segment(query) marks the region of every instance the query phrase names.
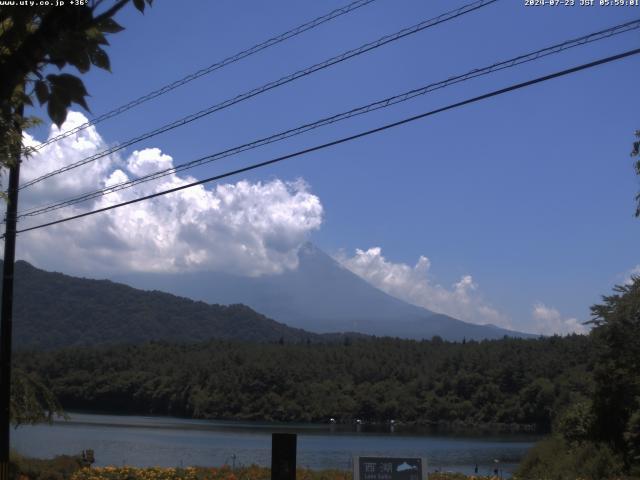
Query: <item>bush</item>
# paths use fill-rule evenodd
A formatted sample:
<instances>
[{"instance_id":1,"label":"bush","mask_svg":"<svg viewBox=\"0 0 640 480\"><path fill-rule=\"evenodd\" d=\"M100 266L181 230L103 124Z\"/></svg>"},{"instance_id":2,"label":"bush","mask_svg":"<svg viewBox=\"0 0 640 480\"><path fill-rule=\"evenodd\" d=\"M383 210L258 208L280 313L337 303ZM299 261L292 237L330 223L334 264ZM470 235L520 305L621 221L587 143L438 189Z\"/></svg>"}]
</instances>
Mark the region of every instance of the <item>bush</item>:
<instances>
[{"instance_id":1,"label":"bush","mask_svg":"<svg viewBox=\"0 0 640 480\"><path fill-rule=\"evenodd\" d=\"M621 457L613 452L606 444L591 442L571 443L561 438L552 437L536 444L528 453L522 462L516 474L516 478L524 480L556 480L579 479L590 480L619 479L624 478L624 465Z\"/></svg>"},{"instance_id":2,"label":"bush","mask_svg":"<svg viewBox=\"0 0 640 480\"><path fill-rule=\"evenodd\" d=\"M10 461L10 478L13 480L28 478L28 480L70 480L73 474L83 468L86 464L80 456L74 456L64 455L56 457L52 459L35 459L22 456L18 454L12 453Z\"/></svg>"}]
</instances>

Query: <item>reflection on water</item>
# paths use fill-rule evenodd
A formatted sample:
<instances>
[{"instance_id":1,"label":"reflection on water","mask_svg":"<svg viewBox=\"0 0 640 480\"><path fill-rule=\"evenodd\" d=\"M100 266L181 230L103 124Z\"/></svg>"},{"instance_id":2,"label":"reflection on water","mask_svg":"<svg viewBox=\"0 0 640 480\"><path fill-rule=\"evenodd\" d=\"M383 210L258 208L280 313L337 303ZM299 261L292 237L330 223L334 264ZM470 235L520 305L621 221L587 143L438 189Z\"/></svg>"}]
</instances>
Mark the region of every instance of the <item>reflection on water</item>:
<instances>
[{"instance_id":1,"label":"reflection on water","mask_svg":"<svg viewBox=\"0 0 640 480\"><path fill-rule=\"evenodd\" d=\"M69 422L59 422L53 425L24 426L12 431L12 447L22 454L43 458L61 454L76 454L85 449L94 449L97 465L170 466L218 466L224 464L248 465L253 463L268 466L270 462L271 432L298 433L298 465L316 469L327 468L350 469L352 456L405 456L426 457L429 471L439 470L473 473L476 463L480 474L487 474L495 468L494 460L498 459L501 470L508 476L534 441L534 437L521 435L483 436L433 434L397 427L391 432L389 427L293 424L277 424L194 420L173 418L82 414L72 414Z\"/></svg>"}]
</instances>

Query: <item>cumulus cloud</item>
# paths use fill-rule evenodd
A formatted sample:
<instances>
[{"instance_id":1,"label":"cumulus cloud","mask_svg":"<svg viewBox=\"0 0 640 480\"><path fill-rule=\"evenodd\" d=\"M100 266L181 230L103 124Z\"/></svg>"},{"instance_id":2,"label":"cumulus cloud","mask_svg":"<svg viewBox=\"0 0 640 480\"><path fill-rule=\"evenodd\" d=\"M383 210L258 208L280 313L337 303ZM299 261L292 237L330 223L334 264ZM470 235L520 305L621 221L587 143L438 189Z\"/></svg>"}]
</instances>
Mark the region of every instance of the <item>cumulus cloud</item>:
<instances>
[{"instance_id":1,"label":"cumulus cloud","mask_svg":"<svg viewBox=\"0 0 640 480\"><path fill-rule=\"evenodd\" d=\"M19 256L42 267L93 273L107 273L127 271L161 271L210 270L226 271L253 276L280 272L297 267L297 249L322 222L323 209L319 198L311 193L307 184L301 180L290 182L275 179L270 181L253 183L242 180L235 183L198 186L89 217L22 234L19 243ZM20 210L112 185L173 166L173 158L155 147L134 152L126 158L113 155L32 186L22 192ZM26 181L100 151L107 146L93 126L44 148L23 163L22 179ZM20 222L22 227L77 214L192 182L196 178L173 174L131 189L124 190L81 204ZM61 130L66 130L87 121L81 113L71 112ZM36 146L37 141L28 136L25 142ZM49 139L60 131L53 125Z\"/></svg>"},{"instance_id":2,"label":"cumulus cloud","mask_svg":"<svg viewBox=\"0 0 640 480\"><path fill-rule=\"evenodd\" d=\"M553 334L563 335L575 333L580 334L586 334L589 329L574 317L563 317L557 309L549 307L539 302L533 306L532 316L535 322L538 333L545 335L555 335Z\"/></svg>"},{"instance_id":3,"label":"cumulus cloud","mask_svg":"<svg viewBox=\"0 0 640 480\"><path fill-rule=\"evenodd\" d=\"M382 254L381 248L375 247L366 250L357 249L353 257L349 257L344 254L338 255L337 260L347 268L386 293L416 305L470 322L481 324L489 323L509 328L511 324L508 317L494 308L483 299L471 275L466 275L448 288L440 285L433 280L429 272L432 263L426 256L420 256L416 264L412 266L402 263L394 263L387 260Z\"/></svg>"}]
</instances>

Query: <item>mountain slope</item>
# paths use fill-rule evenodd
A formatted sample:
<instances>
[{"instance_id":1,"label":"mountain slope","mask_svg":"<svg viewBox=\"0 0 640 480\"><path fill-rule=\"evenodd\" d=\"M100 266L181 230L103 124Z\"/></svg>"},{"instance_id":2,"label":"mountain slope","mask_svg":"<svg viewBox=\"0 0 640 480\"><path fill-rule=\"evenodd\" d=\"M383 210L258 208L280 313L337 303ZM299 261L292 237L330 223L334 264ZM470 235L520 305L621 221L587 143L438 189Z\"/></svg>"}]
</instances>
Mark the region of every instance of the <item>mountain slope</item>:
<instances>
[{"instance_id":1,"label":"mountain slope","mask_svg":"<svg viewBox=\"0 0 640 480\"><path fill-rule=\"evenodd\" d=\"M127 343L132 344L155 340L194 342L210 339L225 339L259 341L276 341L283 339L288 342L321 341L318 335L289 327L268 318L243 305L211 305L161 292L137 290L131 287L106 280L92 280L43 271L23 261L17 261L15 269L14 326L14 344L16 348L54 348L64 346Z\"/></svg>"},{"instance_id":2,"label":"mountain slope","mask_svg":"<svg viewBox=\"0 0 640 480\"><path fill-rule=\"evenodd\" d=\"M530 335L511 331L488 325L478 325L465 322L412 305L391 296L374 287L342 266L328 255L313 245L307 244L299 251L299 265L297 269L276 275L253 278L214 272L175 274L134 274L118 277L118 280L138 288L155 289L211 303L243 303L268 316L292 326L315 332L353 331L368 334L396 336L406 338L430 338L436 334L449 340L501 338L505 335L525 337Z\"/></svg>"}]
</instances>

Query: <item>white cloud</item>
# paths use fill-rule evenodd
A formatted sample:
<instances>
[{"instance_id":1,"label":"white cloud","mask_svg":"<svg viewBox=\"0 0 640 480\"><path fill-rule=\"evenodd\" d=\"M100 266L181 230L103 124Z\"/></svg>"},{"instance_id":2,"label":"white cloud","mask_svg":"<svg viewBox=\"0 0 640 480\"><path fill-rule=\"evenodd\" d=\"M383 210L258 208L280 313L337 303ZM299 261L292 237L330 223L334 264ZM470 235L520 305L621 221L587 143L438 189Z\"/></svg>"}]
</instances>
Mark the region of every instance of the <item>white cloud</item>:
<instances>
[{"instance_id":1,"label":"white cloud","mask_svg":"<svg viewBox=\"0 0 640 480\"><path fill-rule=\"evenodd\" d=\"M110 155L65 174L53 176L22 191L20 197L20 204L21 210L26 206L50 202L68 198L102 186L102 179L117 167L124 165L118 155ZM43 149L23 161L20 174L21 183L25 183L58 168L75 163L107 147L103 140L93 126L43 148ZM67 120L59 130L54 124L50 130L49 138L56 136L62 132L69 130L86 122L86 117L79 112L69 112ZM36 146L40 143L25 132L24 139L25 144L29 146Z\"/></svg>"},{"instance_id":2,"label":"white cloud","mask_svg":"<svg viewBox=\"0 0 640 480\"><path fill-rule=\"evenodd\" d=\"M386 293L416 305L466 321L481 324L489 323L509 328L511 327L509 318L486 302L479 293L478 288L471 275L465 275L448 289L434 282L429 273L431 263L427 257L421 255L414 267L406 264L389 262L383 255L379 246L365 250L357 249L355 255L350 258L343 254L337 258L344 266Z\"/></svg>"},{"instance_id":3,"label":"white cloud","mask_svg":"<svg viewBox=\"0 0 640 480\"><path fill-rule=\"evenodd\" d=\"M220 270L252 275L275 273L297 267L297 248L307 240L310 232L321 227L323 208L318 197L309 192L309 186L302 181L286 182L276 179L266 182L252 183L245 181L229 184L217 184L211 187L198 186L114 210L20 235L18 256L44 268L96 274L130 271ZM173 158L155 147L133 152L127 159L112 155L67 173L59 175L23 190L19 210L90 191L173 166ZM26 181L104 149L106 144L93 126L44 148L23 163L22 180ZM84 212L191 182L195 178L176 174L73 207L22 221L20 227L24 227ZM85 122L86 118L80 113L70 112L63 131ZM60 133L54 125L49 138ZM37 144L33 138L27 136L27 142Z\"/></svg>"},{"instance_id":4,"label":"white cloud","mask_svg":"<svg viewBox=\"0 0 640 480\"><path fill-rule=\"evenodd\" d=\"M571 317L564 318L557 309L550 307L538 302L533 307L532 315L535 322L538 333L545 335L551 335L555 334L562 335L574 333L580 334L584 334L588 333L588 328L575 318Z\"/></svg>"}]
</instances>

